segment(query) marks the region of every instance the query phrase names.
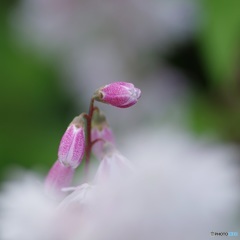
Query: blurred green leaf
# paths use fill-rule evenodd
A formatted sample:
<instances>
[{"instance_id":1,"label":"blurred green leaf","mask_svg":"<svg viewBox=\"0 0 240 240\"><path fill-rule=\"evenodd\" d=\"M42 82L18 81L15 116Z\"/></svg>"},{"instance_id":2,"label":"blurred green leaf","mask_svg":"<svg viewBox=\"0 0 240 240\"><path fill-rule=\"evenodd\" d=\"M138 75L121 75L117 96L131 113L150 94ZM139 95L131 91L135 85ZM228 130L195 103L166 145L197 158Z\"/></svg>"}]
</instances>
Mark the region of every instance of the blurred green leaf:
<instances>
[{"instance_id":1,"label":"blurred green leaf","mask_svg":"<svg viewBox=\"0 0 240 240\"><path fill-rule=\"evenodd\" d=\"M213 86L233 86L234 82L235 73L237 65L237 59L240 54L240 47L239 43L240 37L240 15L239 11L240 7L240 0L220 0L202 0L203 4L203 24L204 26L200 36L200 44L202 51L203 56L203 60L209 73L210 74Z\"/></svg>"},{"instance_id":2,"label":"blurred green leaf","mask_svg":"<svg viewBox=\"0 0 240 240\"><path fill-rule=\"evenodd\" d=\"M0 80L1 97L0 106L1 117L0 126L0 176L9 166L20 166L30 168L36 166L49 168L57 158L57 150L60 139L68 124L72 119L74 115L74 105L72 100L60 86L58 82L58 77L53 63L47 62L37 57L34 53L33 49L25 49L17 45L17 41L11 38L11 34L5 17L1 16L0 21Z\"/></svg>"}]
</instances>

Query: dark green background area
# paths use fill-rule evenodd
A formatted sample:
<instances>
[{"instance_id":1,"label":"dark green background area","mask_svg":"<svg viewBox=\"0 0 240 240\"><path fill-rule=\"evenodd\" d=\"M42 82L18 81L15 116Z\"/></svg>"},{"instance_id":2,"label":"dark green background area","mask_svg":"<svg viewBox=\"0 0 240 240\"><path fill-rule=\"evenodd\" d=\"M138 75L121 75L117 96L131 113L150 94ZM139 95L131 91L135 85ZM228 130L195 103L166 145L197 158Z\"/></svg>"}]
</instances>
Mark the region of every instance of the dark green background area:
<instances>
[{"instance_id":1,"label":"dark green background area","mask_svg":"<svg viewBox=\"0 0 240 240\"><path fill-rule=\"evenodd\" d=\"M57 149L61 137L72 117L78 113L72 100L60 86L55 64L41 60L35 53L33 49L23 49L17 45L17 41L13 41L7 21L7 14L11 7L11 1L1 5L0 32L0 89L1 93L0 110L0 179L6 169L13 166L21 166L25 168L49 168L57 157Z\"/></svg>"},{"instance_id":2,"label":"dark green background area","mask_svg":"<svg viewBox=\"0 0 240 240\"><path fill-rule=\"evenodd\" d=\"M4 1L0 2L0 108L0 179L5 171L9 166L19 166L30 168L48 169L56 159L58 144L63 133L68 124L74 116L83 110L77 108L70 95L61 87L56 64L52 61L45 61L39 57L34 49L22 49L11 37L11 31L7 19L11 10L19 1ZM203 24L196 32L195 36L188 42L177 47L164 56L165 61L178 68L189 77L189 85L192 90L192 100L190 104L187 118L190 128L197 134L212 132L216 134L221 138L236 143L240 143L240 70L239 66L240 54L240 0L234 0L208 0L198 1L202 7L203 17Z\"/></svg>"}]
</instances>

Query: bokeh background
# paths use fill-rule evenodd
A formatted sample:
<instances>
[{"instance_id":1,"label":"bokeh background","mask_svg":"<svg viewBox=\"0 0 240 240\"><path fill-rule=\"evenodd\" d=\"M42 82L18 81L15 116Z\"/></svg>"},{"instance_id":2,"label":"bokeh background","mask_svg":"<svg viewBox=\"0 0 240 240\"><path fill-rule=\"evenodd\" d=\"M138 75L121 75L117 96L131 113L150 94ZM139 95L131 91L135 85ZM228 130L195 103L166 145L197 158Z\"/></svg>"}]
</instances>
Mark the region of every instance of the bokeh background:
<instances>
[{"instance_id":1,"label":"bokeh background","mask_svg":"<svg viewBox=\"0 0 240 240\"><path fill-rule=\"evenodd\" d=\"M82 112L87 111L89 99L96 88L113 81L130 81L142 90L142 97L138 104L131 109L120 110L107 106L103 106L109 121L120 141L128 131L149 125L158 126L170 122L188 129L197 136L205 135L213 136L219 140L236 144L240 144L240 73L239 69L240 49L240 1L236 0L147 0L10 0L0 0L0 111L1 115L0 130L0 179L4 178L7 169L17 166L33 169L45 173L56 159L59 140L72 118Z\"/></svg>"}]
</instances>

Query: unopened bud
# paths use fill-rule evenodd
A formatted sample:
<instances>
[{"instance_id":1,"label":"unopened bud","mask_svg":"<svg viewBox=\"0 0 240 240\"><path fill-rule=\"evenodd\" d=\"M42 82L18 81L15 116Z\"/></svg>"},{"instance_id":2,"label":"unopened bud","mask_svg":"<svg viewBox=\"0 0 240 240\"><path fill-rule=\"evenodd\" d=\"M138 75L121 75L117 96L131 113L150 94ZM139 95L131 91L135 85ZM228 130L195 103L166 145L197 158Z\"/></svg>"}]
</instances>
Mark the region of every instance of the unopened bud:
<instances>
[{"instance_id":1,"label":"unopened bud","mask_svg":"<svg viewBox=\"0 0 240 240\"><path fill-rule=\"evenodd\" d=\"M61 190L62 188L69 187L72 181L73 176L75 171L72 167L68 167L63 164L59 161L56 161L55 163L50 170L45 180L45 191L47 194L54 195L57 197L63 195L63 193Z\"/></svg>"},{"instance_id":2,"label":"unopened bud","mask_svg":"<svg viewBox=\"0 0 240 240\"><path fill-rule=\"evenodd\" d=\"M94 112L92 120L92 124L91 135L92 142L97 141L93 144L92 149L92 150L94 154L98 159L102 159L103 155L104 155L104 144L106 143L110 143L114 145L115 143L114 137L112 131L107 122L105 116L102 112L97 109Z\"/></svg>"},{"instance_id":3,"label":"unopened bud","mask_svg":"<svg viewBox=\"0 0 240 240\"><path fill-rule=\"evenodd\" d=\"M94 95L94 99L101 102L110 104L110 105L121 108L127 108L133 105L137 102L141 95L141 90L137 88L136 89L132 83L122 82L114 82L98 89L95 93Z\"/></svg>"},{"instance_id":4,"label":"unopened bud","mask_svg":"<svg viewBox=\"0 0 240 240\"><path fill-rule=\"evenodd\" d=\"M67 129L62 138L59 146L58 153L58 160L64 164L64 165L69 166L73 168L77 168L81 162L84 155L85 145L85 140L84 123L84 119L82 115L79 116L74 118L72 122Z\"/></svg>"}]
</instances>

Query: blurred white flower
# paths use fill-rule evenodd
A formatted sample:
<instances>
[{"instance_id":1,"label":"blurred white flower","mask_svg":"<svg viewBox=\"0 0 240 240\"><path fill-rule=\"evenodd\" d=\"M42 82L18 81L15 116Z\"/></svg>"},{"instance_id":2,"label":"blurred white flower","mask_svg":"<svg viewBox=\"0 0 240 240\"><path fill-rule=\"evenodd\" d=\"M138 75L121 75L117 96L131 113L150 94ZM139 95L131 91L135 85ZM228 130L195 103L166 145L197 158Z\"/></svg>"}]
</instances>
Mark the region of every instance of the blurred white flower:
<instances>
[{"instance_id":1,"label":"blurred white flower","mask_svg":"<svg viewBox=\"0 0 240 240\"><path fill-rule=\"evenodd\" d=\"M22 0L13 17L13 24L18 28L41 45L50 49L60 49L65 46L65 48L71 46L75 47L84 44L89 44L89 40L93 43L95 37L102 39L112 39L124 50L129 50L148 46L164 44L165 46L171 42L175 42L188 37L188 34L192 32L197 22L198 2L190 0L160 0L156 1L136 0L121 1L113 0L103 0L99 1L93 0L87 1L79 0Z\"/></svg>"},{"instance_id":2,"label":"blurred white flower","mask_svg":"<svg viewBox=\"0 0 240 240\"><path fill-rule=\"evenodd\" d=\"M137 239L142 240L177 239L188 240L193 239L200 240L209 238L211 231L236 231L236 217L239 201L239 195L237 182L239 177L239 170L235 164L236 153L234 148L223 145L214 144L209 141L199 141L187 134L175 131L164 131L145 129L127 137L125 142L127 155L134 160L136 171L130 174L113 178L108 182L103 182L94 186L86 184L76 188L68 189L74 191L59 204L49 202L42 194L42 188L37 188L32 179L28 177L23 181L5 185L5 191L1 193L1 208L5 210L1 218L1 233L6 239L13 240L37 239L45 234L42 239L51 239L117 240L128 240ZM16 235L9 235L15 231Z\"/></svg>"},{"instance_id":3,"label":"blurred white flower","mask_svg":"<svg viewBox=\"0 0 240 240\"><path fill-rule=\"evenodd\" d=\"M189 234L189 237L179 235L178 239L206 239L206 233L213 229L221 230L226 229L233 224L232 220L239 214L237 207L239 203L239 194L236 188L239 180L239 167L236 160L239 158L234 147L218 143L214 143L213 139L198 140L186 132L180 131L173 127L165 128L159 129L144 129L126 137L123 148L126 155L136 163L140 164L141 168L146 176L141 180L146 182L145 188L153 188L151 193L151 191L146 190L153 199L155 203L161 202L158 208L162 213L158 221L166 224L166 229L173 234L177 232L170 229L170 225L174 230L178 229L180 233ZM154 195L154 188L158 193Z\"/></svg>"},{"instance_id":4,"label":"blurred white flower","mask_svg":"<svg viewBox=\"0 0 240 240\"><path fill-rule=\"evenodd\" d=\"M5 240L5 239L32 240L44 239L48 240L51 236L51 219L54 214L55 208L55 204L49 200L44 196L43 189L43 180L30 172L13 172L14 175L17 174L17 178L14 180L5 182L1 190L0 195L0 239Z\"/></svg>"}]
</instances>

